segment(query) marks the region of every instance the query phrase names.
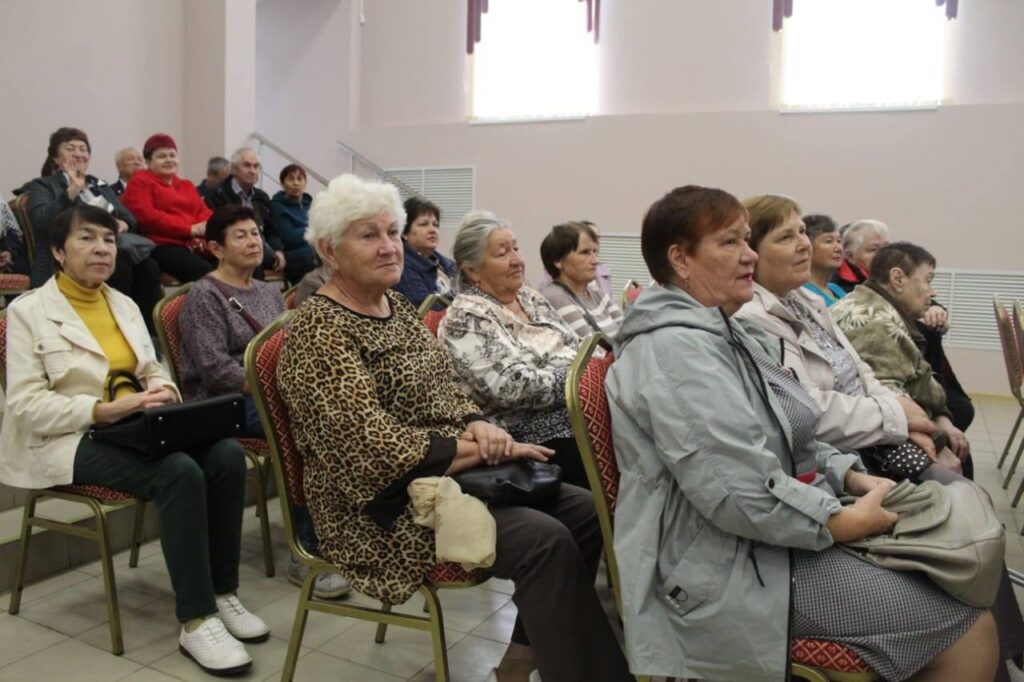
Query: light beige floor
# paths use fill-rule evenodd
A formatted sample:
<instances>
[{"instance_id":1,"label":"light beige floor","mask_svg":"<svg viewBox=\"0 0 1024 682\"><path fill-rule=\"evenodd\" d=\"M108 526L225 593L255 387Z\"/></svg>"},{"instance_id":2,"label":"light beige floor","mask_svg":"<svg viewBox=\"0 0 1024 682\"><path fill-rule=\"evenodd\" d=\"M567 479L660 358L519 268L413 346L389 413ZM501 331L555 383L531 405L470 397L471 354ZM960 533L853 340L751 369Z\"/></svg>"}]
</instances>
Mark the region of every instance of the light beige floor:
<instances>
[{"instance_id":1,"label":"light beige floor","mask_svg":"<svg viewBox=\"0 0 1024 682\"><path fill-rule=\"evenodd\" d=\"M217 679L207 676L177 651L177 627L173 615L172 593L157 541L144 546L139 568L127 568L127 551L115 558L126 651L122 657L111 656L102 582L98 564L88 565L26 588L21 611L17 617L6 614L7 596L0 596L0 681L119 680L134 682ZM296 680L344 680L372 682L428 681L434 679L429 635L391 627L386 644L373 643L373 625L314 613L309 618ZM509 581L492 580L477 588L442 592L452 676L456 682L484 681L506 648L515 614ZM286 550L282 540L279 509L273 504L278 576L270 580L262 574L258 522L248 509L244 528L240 599L270 624L273 637L266 643L248 646L255 662L247 680L279 680L294 614L296 590L285 578ZM978 417L969 432L976 464L976 479L989 490L1008 529L1007 562L1012 569L1024 571L1024 550L1019 533L1024 524L1024 509L1012 510L995 464L1017 413L1016 403L1009 399L978 398ZM417 597L402 608L420 612L423 602ZM598 582L606 604L611 598L602 578Z\"/></svg>"}]
</instances>

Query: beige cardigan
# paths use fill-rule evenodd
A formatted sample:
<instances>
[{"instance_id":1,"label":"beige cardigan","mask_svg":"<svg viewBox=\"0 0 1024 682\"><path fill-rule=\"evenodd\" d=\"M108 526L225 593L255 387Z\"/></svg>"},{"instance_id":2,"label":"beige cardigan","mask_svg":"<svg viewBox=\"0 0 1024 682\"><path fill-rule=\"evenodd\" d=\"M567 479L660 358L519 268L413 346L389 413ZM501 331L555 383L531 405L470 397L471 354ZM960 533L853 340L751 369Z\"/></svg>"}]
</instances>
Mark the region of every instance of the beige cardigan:
<instances>
[{"instance_id":1,"label":"beige cardigan","mask_svg":"<svg viewBox=\"0 0 1024 682\"><path fill-rule=\"evenodd\" d=\"M42 286L19 297L7 310L7 384L6 409L0 434L0 483L23 488L39 488L72 483L74 458L80 440L93 422L93 408L100 398L109 369L109 363L100 346L58 287L55 278L51 278ZM135 373L146 387L169 385L177 392L166 371L159 363L139 309L130 298L104 285L102 289L115 319L138 360Z\"/></svg>"},{"instance_id":2,"label":"beige cardigan","mask_svg":"<svg viewBox=\"0 0 1024 682\"><path fill-rule=\"evenodd\" d=\"M870 367L863 362L844 334L834 323L820 298L811 292L800 288L790 293L806 306L818 322L834 336L855 360L866 396L849 396L834 389L835 375L827 356L814 341L810 333L797 321L776 296L755 282L753 299L741 308L735 318L753 323L782 341L783 364L792 370L800 382L816 401L822 411L817 438L838 448L857 449L883 444L901 443L907 439L907 421L894 393L879 382Z\"/></svg>"}]
</instances>

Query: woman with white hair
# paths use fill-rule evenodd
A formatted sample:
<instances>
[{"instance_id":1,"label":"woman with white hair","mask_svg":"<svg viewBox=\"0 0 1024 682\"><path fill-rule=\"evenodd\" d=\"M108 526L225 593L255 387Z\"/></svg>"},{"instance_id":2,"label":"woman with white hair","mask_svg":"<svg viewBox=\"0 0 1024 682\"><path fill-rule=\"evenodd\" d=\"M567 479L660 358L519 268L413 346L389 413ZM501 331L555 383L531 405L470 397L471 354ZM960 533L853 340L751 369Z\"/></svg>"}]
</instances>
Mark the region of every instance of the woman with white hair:
<instances>
[{"instance_id":1,"label":"woman with white hair","mask_svg":"<svg viewBox=\"0 0 1024 682\"><path fill-rule=\"evenodd\" d=\"M277 375L304 465L304 487L323 555L363 594L393 604L404 603L416 592L436 561L434 532L414 523L406 486L416 478L446 475L521 458L546 461L551 450L519 442L481 417L479 408L454 385L450 355L434 340L410 303L391 289L400 281L404 258L401 230L405 214L396 188L343 174L312 201L307 238L332 273L329 280L298 309L290 327ZM525 682L535 667L546 680L630 680L627 665L593 588L602 543L590 494L564 483L556 500L537 508L491 507L497 530L496 557L490 573L515 581L514 601L520 613L498 679Z\"/></svg>"},{"instance_id":2,"label":"woman with white hair","mask_svg":"<svg viewBox=\"0 0 1024 682\"><path fill-rule=\"evenodd\" d=\"M870 219L860 219L840 229L843 252L843 259L831 281L847 293L867 280L871 262L878 250L889 243L889 228L885 223Z\"/></svg>"},{"instance_id":3,"label":"woman with white hair","mask_svg":"<svg viewBox=\"0 0 1024 682\"><path fill-rule=\"evenodd\" d=\"M439 328L439 336L452 354L458 385L484 410L484 414L501 424L518 440L539 443L554 450L565 480L578 486L589 486L572 432L565 403L565 380L579 348L579 337L541 293L524 284L525 262L519 252L516 237L506 222L486 211L467 215L457 233L453 249L459 291Z\"/></svg>"}]
</instances>

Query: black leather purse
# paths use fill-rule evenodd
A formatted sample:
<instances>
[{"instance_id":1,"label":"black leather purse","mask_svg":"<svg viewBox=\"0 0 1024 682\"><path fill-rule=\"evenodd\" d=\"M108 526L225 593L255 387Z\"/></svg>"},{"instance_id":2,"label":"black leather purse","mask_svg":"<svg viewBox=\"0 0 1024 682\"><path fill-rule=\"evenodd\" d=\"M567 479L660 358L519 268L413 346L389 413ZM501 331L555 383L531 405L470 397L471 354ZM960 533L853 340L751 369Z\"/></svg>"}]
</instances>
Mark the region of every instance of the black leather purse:
<instances>
[{"instance_id":1,"label":"black leather purse","mask_svg":"<svg viewBox=\"0 0 1024 682\"><path fill-rule=\"evenodd\" d=\"M527 459L519 459L494 466L481 466L456 474L453 478L459 485L463 492L478 498L495 507L522 506L532 507L549 502L558 496L563 472L558 465Z\"/></svg>"},{"instance_id":2,"label":"black leather purse","mask_svg":"<svg viewBox=\"0 0 1024 682\"><path fill-rule=\"evenodd\" d=\"M208 445L225 438L240 436L245 423L245 408L243 395L236 393L203 400L150 408L135 413L108 425L93 425L87 434L90 439L130 449L146 460L155 460L173 452L186 451ZM118 390L127 385L137 392L144 390L139 379L129 372L121 370L112 373L107 390L112 401Z\"/></svg>"}]
</instances>

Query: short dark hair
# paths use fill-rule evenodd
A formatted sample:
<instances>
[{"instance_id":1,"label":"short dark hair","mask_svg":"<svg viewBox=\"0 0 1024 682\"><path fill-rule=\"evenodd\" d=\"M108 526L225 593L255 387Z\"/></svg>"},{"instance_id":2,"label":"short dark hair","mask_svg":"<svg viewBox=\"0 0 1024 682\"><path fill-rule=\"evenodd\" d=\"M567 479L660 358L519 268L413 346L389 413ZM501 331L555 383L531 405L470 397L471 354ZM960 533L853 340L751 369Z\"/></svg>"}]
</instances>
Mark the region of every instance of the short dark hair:
<instances>
[{"instance_id":1,"label":"short dark hair","mask_svg":"<svg viewBox=\"0 0 1024 682\"><path fill-rule=\"evenodd\" d=\"M748 220L751 231L749 242L752 249L757 251L761 241L774 229L781 226L794 212L798 217L801 212L799 205L791 198L779 195L761 195L747 198L742 202L748 213Z\"/></svg>"},{"instance_id":2,"label":"short dark hair","mask_svg":"<svg viewBox=\"0 0 1024 682\"><path fill-rule=\"evenodd\" d=\"M923 247L905 241L891 243L883 247L877 252L872 260L869 273L870 279L880 284L888 284L891 270L896 267L900 268L906 275L911 276L917 268L923 264L928 264L934 268L937 263L935 257Z\"/></svg>"},{"instance_id":3,"label":"short dark hair","mask_svg":"<svg viewBox=\"0 0 1024 682\"><path fill-rule=\"evenodd\" d=\"M215 174L218 174L229 167L230 163L227 159L221 156L213 156L208 159L207 168L207 176Z\"/></svg>"},{"instance_id":4,"label":"short dark hair","mask_svg":"<svg viewBox=\"0 0 1024 682\"><path fill-rule=\"evenodd\" d=\"M542 242L540 246L540 253L543 265L548 274L554 279L558 279L561 273L556 264L578 248L581 235L585 234L597 243L598 239L592 227L583 221L572 221L554 226Z\"/></svg>"},{"instance_id":5,"label":"short dark hair","mask_svg":"<svg viewBox=\"0 0 1024 682\"><path fill-rule=\"evenodd\" d=\"M641 235L641 252L652 277L660 284L668 284L675 272L668 258L668 249L673 245L681 245L687 253L692 254L705 236L731 224L738 218L746 216L746 211L738 199L724 190L691 185L674 189L652 204L643 219Z\"/></svg>"},{"instance_id":6,"label":"short dark hair","mask_svg":"<svg viewBox=\"0 0 1024 682\"><path fill-rule=\"evenodd\" d=\"M412 196L404 202L404 207L406 215L406 220L402 235L407 234L416 220L422 215L427 214L432 214L440 223L441 217L441 212L438 206L429 200L420 197Z\"/></svg>"},{"instance_id":7,"label":"short dark hair","mask_svg":"<svg viewBox=\"0 0 1024 682\"><path fill-rule=\"evenodd\" d=\"M838 228L835 222L830 216L822 214L810 214L803 217L807 236L812 242L818 235L829 233L836 232Z\"/></svg>"},{"instance_id":8,"label":"short dark hair","mask_svg":"<svg viewBox=\"0 0 1024 682\"><path fill-rule=\"evenodd\" d=\"M303 179L307 178L307 174L304 168L298 164L293 163L287 165L280 171L279 180L282 185L287 177L294 173L299 174Z\"/></svg>"},{"instance_id":9,"label":"short dark hair","mask_svg":"<svg viewBox=\"0 0 1024 682\"><path fill-rule=\"evenodd\" d=\"M85 223L108 229L116 235L118 231L117 221L111 213L99 207L78 203L60 212L50 223L48 231L48 236L51 247L63 249L68 238L74 228ZM54 271L60 269L60 264L52 255Z\"/></svg>"},{"instance_id":10,"label":"short dark hair","mask_svg":"<svg viewBox=\"0 0 1024 682\"><path fill-rule=\"evenodd\" d=\"M255 213L252 209L241 204L227 204L217 209L207 221L205 231L205 237L207 241L223 245L223 238L225 233L232 225L245 220L250 220L257 222Z\"/></svg>"},{"instance_id":11,"label":"short dark hair","mask_svg":"<svg viewBox=\"0 0 1024 682\"><path fill-rule=\"evenodd\" d=\"M45 177L55 174L59 169L55 160L60 146L69 141L83 141L91 154L91 146L88 138L85 132L80 129L72 127L61 127L50 135L47 153L47 157L41 169L41 176Z\"/></svg>"}]
</instances>

